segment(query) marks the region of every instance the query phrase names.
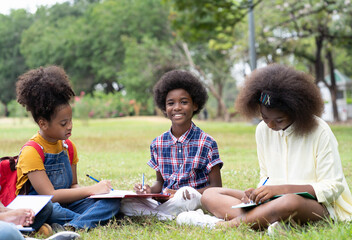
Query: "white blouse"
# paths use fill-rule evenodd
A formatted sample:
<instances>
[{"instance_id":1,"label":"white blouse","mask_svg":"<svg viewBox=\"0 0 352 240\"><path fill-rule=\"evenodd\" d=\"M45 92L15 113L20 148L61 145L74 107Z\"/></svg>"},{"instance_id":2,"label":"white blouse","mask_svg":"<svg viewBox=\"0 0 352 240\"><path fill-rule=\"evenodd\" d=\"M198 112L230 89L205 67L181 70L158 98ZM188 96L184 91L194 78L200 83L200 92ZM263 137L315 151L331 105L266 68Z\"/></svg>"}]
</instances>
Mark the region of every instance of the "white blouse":
<instances>
[{"instance_id":1,"label":"white blouse","mask_svg":"<svg viewBox=\"0 0 352 240\"><path fill-rule=\"evenodd\" d=\"M260 166L260 186L268 176L269 178L267 185L292 184L311 184L314 190L318 201L326 206L331 218L342 220L352 220L352 196L344 175L338 150L338 143L328 124L320 118L316 117L318 125L311 133L303 136L297 136L294 132L293 125L285 130L275 131L271 130L263 121L258 124L256 131L257 152Z\"/></svg>"}]
</instances>

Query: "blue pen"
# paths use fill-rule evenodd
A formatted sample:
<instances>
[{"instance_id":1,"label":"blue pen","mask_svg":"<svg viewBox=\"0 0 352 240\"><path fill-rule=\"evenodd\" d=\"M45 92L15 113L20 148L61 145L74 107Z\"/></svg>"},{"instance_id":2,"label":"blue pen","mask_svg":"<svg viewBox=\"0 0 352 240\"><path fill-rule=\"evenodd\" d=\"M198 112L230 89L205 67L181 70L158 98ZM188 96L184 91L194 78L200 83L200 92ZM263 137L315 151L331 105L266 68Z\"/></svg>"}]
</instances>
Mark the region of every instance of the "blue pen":
<instances>
[{"instance_id":1,"label":"blue pen","mask_svg":"<svg viewBox=\"0 0 352 240\"><path fill-rule=\"evenodd\" d=\"M86 175L86 176L99 183L100 181L91 176L87 174ZM114 190L112 187L111 190Z\"/></svg>"},{"instance_id":2,"label":"blue pen","mask_svg":"<svg viewBox=\"0 0 352 240\"><path fill-rule=\"evenodd\" d=\"M268 176L262 185L263 187L265 185L269 178Z\"/></svg>"}]
</instances>

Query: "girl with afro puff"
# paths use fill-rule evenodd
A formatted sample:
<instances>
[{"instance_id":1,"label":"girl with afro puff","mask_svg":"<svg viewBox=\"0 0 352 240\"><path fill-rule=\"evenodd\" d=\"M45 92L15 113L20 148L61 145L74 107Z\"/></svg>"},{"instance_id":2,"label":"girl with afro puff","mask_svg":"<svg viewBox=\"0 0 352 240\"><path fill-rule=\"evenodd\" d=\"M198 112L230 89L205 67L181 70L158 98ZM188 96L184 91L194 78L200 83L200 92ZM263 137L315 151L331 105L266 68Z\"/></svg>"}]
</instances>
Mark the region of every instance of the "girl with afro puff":
<instances>
[{"instance_id":1,"label":"girl with afro puff","mask_svg":"<svg viewBox=\"0 0 352 240\"><path fill-rule=\"evenodd\" d=\"M120 205L120 200L116 199L109 199L95 200L86 197L96 194L108 193L111 189L111 184L109 180L104 180L94 185L85 187L79 187L77 179L77 166L78 160L76 146L72 142L73 152L72 166L68 156L68 147L65 141L71 136L72 130L72 110L69 101L75 95L69 83L68 77L62 68L55 66L48 66L48 67L31 70L20 76L16 85L17 97L17 101L29 110L39 127L39 131L30 139L37 143L42 147L45 158L44 164L42 159L34 148L30 146L24 147L19 157L17 168L18 179L16 189L17 187L17 195L28 180L31 186L28 194L53 195L53 212L47 221L51 224L55 223L63 225L70 229L87 229L95 227L99 224L104 224L118 213Z\"/></svg>"},{"instance_id":2,"label":"girl with afro puff","mask_svg":"<svg viewBox=\"0 0 352 240\"><path fill-rule=\"evenodd\" d=\"M151 158L147 164L156 171L156 180L152 186L139 184L135 184L134 190L138 193L165 193L170 194L169 200L161 204L155 200L147 199L122 199L121 211L127 215L144 215L155 214L161 219L172 219L181 212L186 211L194 210L201 207L200 201L201 195L205 190L211 187L222 187L220 170L223 164L219 156L218 147L215 140L195 125L192 120L193 116L201 111L207 101L208 96L205 88L199 80L189 72L181 70L174 70L164 74L154 87L154 99L156 104L171 121L171 129L153 140L150 147Z\"/></svg>"},{"instance_id":3,"label":"girl with afro puff","mask_svg":"<svg viewBox=\"0 0 352 240\"><path fill-rule=\"evenodd\" d=\"M319 117L322 113L324 104L319 90L310 75L304 73L282 65L274 64L256 70L245 80L244 85L236 101L236 109L248 119L261 116L262 120L257 126L256 133L257 152L260 169L260 180L256 189L251 188L244 191L222 188L213 188L205 191L201 200L204 207L218 218L217 226L237 227L242 223L248 224L255 229L264 229L269 226L268 233L272 233L275 229L288 227L284 223L303 224L328 218L335 220L351 220L352 212L352 196L344 175L338 150L338 143L328 124ZM252 201L260 205L250 208L232 208L232 206ZM314 199L306 198L293 193L306 192L312 195ZM277 195L282 195L281 197L268 201Z\"/></svg>"}]
</instances>

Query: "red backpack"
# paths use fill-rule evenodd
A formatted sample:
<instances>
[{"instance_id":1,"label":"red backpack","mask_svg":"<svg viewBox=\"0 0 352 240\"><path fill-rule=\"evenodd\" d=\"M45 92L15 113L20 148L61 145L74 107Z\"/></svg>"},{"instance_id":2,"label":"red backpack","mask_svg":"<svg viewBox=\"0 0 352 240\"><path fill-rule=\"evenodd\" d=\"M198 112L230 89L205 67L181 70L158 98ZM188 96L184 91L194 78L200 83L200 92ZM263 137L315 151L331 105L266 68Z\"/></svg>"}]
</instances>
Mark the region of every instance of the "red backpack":
<instances>
[{"instance_id":1,"label":"red backpack","mask_svg":"<svg viewBox=\"0 0 352 240\"><path fill-rule=\"evenodd\" d=\"M0 158L0 202L6 207L16 196L16 192L17 174L16 166L18 158L18 155L13 157L4 157ZM26 146L30 146L34 147L44 162L45 158L43 150L41 146L37 143L33 141L29 141L21 148L21 150ZM65 142L68 147L68 152L71 165L73 160L73 149L72 142L68 138Z\"/></svg>"}]
</instances>

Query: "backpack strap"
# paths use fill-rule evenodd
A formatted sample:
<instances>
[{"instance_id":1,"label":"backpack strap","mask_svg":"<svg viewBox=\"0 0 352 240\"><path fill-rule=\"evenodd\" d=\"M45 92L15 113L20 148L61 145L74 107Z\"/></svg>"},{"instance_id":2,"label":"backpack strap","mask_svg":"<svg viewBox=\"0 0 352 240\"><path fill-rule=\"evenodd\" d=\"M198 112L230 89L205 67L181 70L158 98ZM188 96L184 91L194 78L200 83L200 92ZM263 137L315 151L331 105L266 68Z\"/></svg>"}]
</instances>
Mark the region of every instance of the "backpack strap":
<instances>
[{"instance_id":1,"label":"backpack strap","mask_svg":"<svg viewBox=\"0 0 352 240\"><path fill-rule=\"evenodd\" d=\"M21 150L22 152L22 149L26 146L30 146L36 149L36 150L42 159L44 163L45 159L44 152L42 146L35 142L35 141L30 140L24 145L23 146Z\"/></svg>"},{"instance_id":2,"label":"backpack strap","mask_svg":"<svg viewBox=\"0 0 352 240\"><path fill-rule=\"evenodd\" d=\"M37 143L37 142L30 140L24 145L23 146L21 150L26 146L31 146L36 149L36 150L42 159L44 163L45 160L45 157L44 152L42 146ZM72 165L74 153L73 146L72 142L68 139L63 141L64 145L66 144L67 146L70 163Z\"/></svg>"},{"instance_id":3,"label":"backpack strap","mask_svg":"<svg viewBox=\"0 0 352 240\"><path fill-rule=\"evenodd\" d=\"M26 146L31 146L36 149L36 150L44 162L45 162L45 157L44 152L42 146L34 141L31 140L22 146L21 151ZM67 145L68 152L69 156L70 163L72 166L73 156L74 154L72 142L68 139L65 141L62 142ZM31 186L30 181L26 181L26 182L20 191L19 195L27 195L29 192Z\"/></svg>"},{"instance_id":4,"label":"backpack strap","mask_svg":"<svg viewBox=\"0 0 352 240\"><path fill-rule=\"evenodd\" d=\"M42 159L44 164L45 160L45 156L44 154L43 147L41 145L34 141L30 140L27 143L22 146L21 150L21 152L24 147L29 146L33 147L38 153ZM19 195L26 195L28 194L30 190L31 184L29 180L27 180L20 190ZM17 161L16 164L17 166Z\"/></svg>"},{"instance_id":5,"label":"backpack strap","mask_svg":"<svg viewBox=\"0 0 352 240\"><path fill-rule=\"evenodd\" d=\"M73 145L72 142L68 139L63 141L65 143L66 143L68 151L68 152L70 163L72 166L74 155Z\"/></svg>"}]
</instances>

